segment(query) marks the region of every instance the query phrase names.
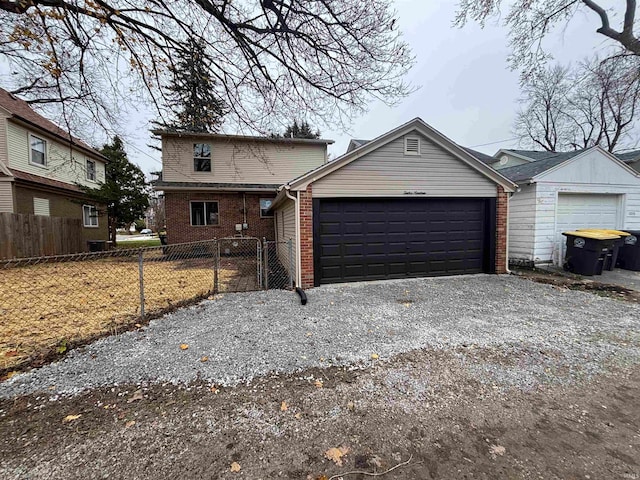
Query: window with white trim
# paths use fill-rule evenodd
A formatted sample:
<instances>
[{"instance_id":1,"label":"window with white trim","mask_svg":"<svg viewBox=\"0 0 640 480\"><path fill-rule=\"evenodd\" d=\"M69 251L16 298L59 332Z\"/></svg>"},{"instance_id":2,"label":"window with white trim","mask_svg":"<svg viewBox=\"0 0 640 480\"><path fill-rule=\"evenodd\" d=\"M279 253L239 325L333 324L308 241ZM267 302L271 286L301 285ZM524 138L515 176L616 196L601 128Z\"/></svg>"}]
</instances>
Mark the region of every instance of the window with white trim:
<instances>
[{"instance_id":1,"label":"window with white trim","mask_svg":"<svg viewBox=\"0 0 640 480\"><path fill-rule=\"evenodd\" d=\"M260 217L263 218L273 218L273 212L268 211L272 205L273 199L269 198L261 198L260 201Z\"/></svg>"},{"instance_id":2,"label":"window with white trim","mask_svg":"<svg viewBox=\"0 0 640 480\"><path fill-rule=\"evenodd\" d=\"M206 143L194 143L193 146L194 170L196 172L211 172L211 145Z\"/></svg>"},{"instance_id":3,"label":"window with white trim","mask_svg":"<svg viewBox=\"0 0 640 480\"><path fill-rule=\"evenodd\" d=\"M86 159L86 179L90 181L96 181L96 162L92 160L88 159Z\"/></svg>"},{"instance_id":4,"label":"window with white trim","mask_svg":"<svg viewBox=\"0 0 640 480\"><path fill-rule=\"evenodd\" d=\"M30 155L29 159L30 163L38 166L45 167L47 163L46 158L46 151L47 149L46 140L30 134Z\"/></svg>"},{"instance_id":5,"label":"window with white trim","mask_svg":"<svg viewBox=\"0 0 640 480\"><path fill-rule=\"evenodd\" d=\"M43 198L34 197L33 200L34 211L34 215L46 216L50 216L50 203L49 199Z\"/></svg>"},{"instance_id":6,"label":"window with white trim","mask_svg":"<svg viewBox=\"0 0 640 480\"><path fill-rule=\"evenodd\" d=\"M83 205L83 221L84 227L89 227L91 228L99 226L98 221L98 212L97 208L93 205Z\"/></svg>"},{"instance_id":7,"label":"window with white trim","mask_svg":"<svg viewBox=\"0 0 640 480\"><path fill-rule=\"evenodd\" d=\"M219 225L219 209L217 201L210 202L196 201L192 201L190 204L190 208L191 226L212 226Z\"/></svg>"},{"instance_id":8,"label":"window with white trim","mask_svg":"<svg viewBox=\"0 0 640 480\"><path fill-rule=\"evenodd\" d=\"M415 137L409 136L404 138L404 155L420 155L420 137Z\"/></svg>"}]
</instances>

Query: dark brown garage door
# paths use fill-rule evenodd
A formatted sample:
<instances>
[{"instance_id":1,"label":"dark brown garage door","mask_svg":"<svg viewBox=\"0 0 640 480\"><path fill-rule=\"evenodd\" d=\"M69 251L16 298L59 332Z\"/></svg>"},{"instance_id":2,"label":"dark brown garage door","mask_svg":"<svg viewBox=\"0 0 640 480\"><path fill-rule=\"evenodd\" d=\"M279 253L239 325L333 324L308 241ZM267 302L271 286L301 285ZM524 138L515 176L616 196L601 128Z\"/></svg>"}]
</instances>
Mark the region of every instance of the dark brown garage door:
<instances>
[{"instance_id":1,"label":"dark brown garage door","mask_svg":"<svg viewBox=\"0 0 640 480\"><path fill-rule=\"evenodd\" d=\"M493 255L495 245L489 232L495 232L495 199L461 198L429 198L381 199L314 199L314 265L316 284L382 279L492 272L494 268Z\"/></svg>"}]
</instances>

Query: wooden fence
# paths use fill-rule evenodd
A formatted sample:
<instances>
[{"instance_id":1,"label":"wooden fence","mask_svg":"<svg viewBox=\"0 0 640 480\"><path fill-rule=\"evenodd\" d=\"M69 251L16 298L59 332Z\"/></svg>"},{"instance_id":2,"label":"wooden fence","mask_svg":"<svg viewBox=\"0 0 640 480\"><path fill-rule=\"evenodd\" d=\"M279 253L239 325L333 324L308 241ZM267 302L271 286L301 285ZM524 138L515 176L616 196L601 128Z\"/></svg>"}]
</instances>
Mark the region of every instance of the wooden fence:
<instances>
[{"instance_id":1,"label":"wooden fence","mask_svg":"<svg viewBox=\"0 0 640 480\"><path fill-rule=\"evenodd\" d=\"M85 251L82 239L82 223L81 219L41 216L26 214L0 213L0 259L20 258L67 254Z\"/></svg>"}]
</instances>

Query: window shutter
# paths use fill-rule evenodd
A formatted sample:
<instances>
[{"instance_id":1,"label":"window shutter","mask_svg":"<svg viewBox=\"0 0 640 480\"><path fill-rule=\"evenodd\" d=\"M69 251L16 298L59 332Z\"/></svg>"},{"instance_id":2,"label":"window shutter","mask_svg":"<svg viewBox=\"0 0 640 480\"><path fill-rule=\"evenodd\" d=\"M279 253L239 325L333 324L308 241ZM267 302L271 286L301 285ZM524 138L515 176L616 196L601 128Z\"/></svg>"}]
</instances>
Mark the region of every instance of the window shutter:
<instances>
[{"instance_id":1,"label":"window shutter","mask_svg":"<svg viewBox=\"0 0 640 480\"><path fill-rule=\"evenodd\" d=\"M420 155L420 139L416 137L405 137L405 155Z\"/></svg>"},{"instance_id":2,"label":"window shutter","mask_svg":"<svg viewBox=\"0 0 640 480\"><path fill-rule=\"evenodd\" d=\"M46 199L34 197L33 200L34 210L34 214L44 216L50 216L50 206L49 199Z\"/></svg>"}]
</instances>

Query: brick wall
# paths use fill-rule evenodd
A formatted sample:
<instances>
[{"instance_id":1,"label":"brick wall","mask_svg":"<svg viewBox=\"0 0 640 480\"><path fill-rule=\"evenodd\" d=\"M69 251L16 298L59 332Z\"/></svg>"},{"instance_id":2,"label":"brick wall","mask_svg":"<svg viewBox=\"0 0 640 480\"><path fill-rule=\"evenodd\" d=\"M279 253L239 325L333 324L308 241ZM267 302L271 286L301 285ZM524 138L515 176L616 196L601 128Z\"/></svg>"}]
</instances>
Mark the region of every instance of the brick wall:
<instances>
[{"instance_id":1,"label":"brick wall","mask_svg":"<svg viewBox=\"0 0 640 480\"><path fill-rule=\"evenodd\" d=\"M508 194L501 185L497 186L496 223L496 253L495 266L497 274L501 274L506 273L507 269L507 213Z\"/></svg>"},{"instance_id":2,"label":"brick wall","mask_svg":"<svg viewBox=\"0 0 640 480\"><path fill-rule=\"evenodd\" d=\"M222 193L202 192L165 192L165 210L168 242L171 244L235 236L236 234L235 225L244 223L243 208L243 192ZM273 218L261 218L259 202L260 198L274 198L273 194L264 194L246 193L246 222L249 228L243 231L243 235L252 237L274 239L274 225ZM191 226L190 201L218 201L219 225L205 226Z\"/></svg>"},{"instance_id":3,"label":"brick wall","mask_svg":"<svg viewBox=\"0 0 640 480\"><path fill-rule=\"evenodd\" d=\"M63 191L56 193L54 191L46 189L41 190L33 187L20 186L16 185L15 192L15 213L26 214L34 214L34 198L41 198L49 200L50 216L66 218L83 219L82 205L89 204L98 206L98 227L82 227L82 243L85 249L88 249L87 245L87 241L92 240L108 240L108 220L105 206L101 206L92 201L83 198L81 194L67 193Z\"/></svg>"},{"instance_id":4,"label":"brick wall","mask_svg":"<svg viewBox=\"0 0 640 480\"><path fill-rule=\"evenodd\" d=\"M300 192L300 243L301 265L301 286L303 289L312 288L314 285L314 270L313 247L313 210L312 185L309 185L306 190Z\"/></svg>"}]
</instances>

